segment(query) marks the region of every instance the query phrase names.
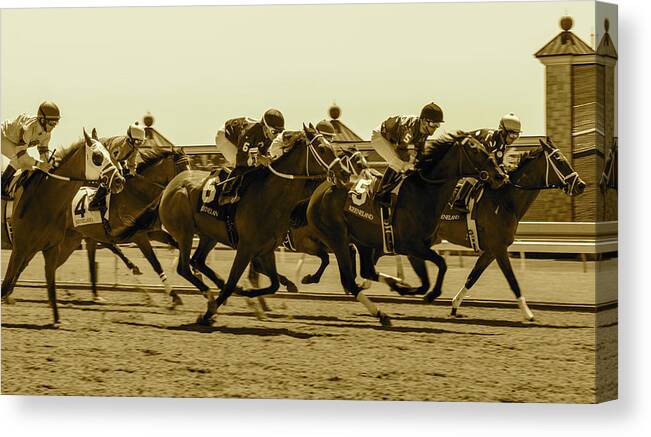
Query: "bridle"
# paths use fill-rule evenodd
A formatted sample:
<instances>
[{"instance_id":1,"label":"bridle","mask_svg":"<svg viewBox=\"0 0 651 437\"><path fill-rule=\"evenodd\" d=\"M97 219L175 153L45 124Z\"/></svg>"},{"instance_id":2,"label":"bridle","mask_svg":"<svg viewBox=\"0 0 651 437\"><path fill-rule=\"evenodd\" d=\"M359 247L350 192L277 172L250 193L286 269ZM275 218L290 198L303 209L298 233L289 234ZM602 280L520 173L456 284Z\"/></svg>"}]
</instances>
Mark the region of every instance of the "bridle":
<instances>
[{"instance_id":1,"label":"bridle","mask_svg":"<svg viewBox=\"0 0 651 437\"><path fill-rule=\"evenodd\" d=\"M572 193L580 178L576 170L566 175L561 172L552 158L556 153L560 153L560 149L556 148L550 153L543 149L545 156L546 165L545 176L545 186L526 187L516 184L512 184L514 187L525 190L561 189L567 193ZM559 184L553 184L549 183L550 169L554 172L561 183Z\"/></svg>"},{"instance_id":2,"label":"bridle","mask_svg":"<svg viewBox=\"0 0 651 437\"><path fill-rule=\"evenodd\" d=\"M427 177L422 174L422 171L418 171L419 177L425 182L429 184L441 184L451 179L458 179L458 178L471 175L464 175L462 169L463 160L465 159L470 164L478 179L484 182L489 179L489 173L485 170L479 170L472 160L470 158L467 151L464 146L468 141L472 141L470 137L465 137L462 141L455 140L454 145L459 147L461 151L461 159L458 160L457 174L450 178L432 179Z\"/></svg>"},{"instance_id":3,"label":"bridle","mask_svg":"<svg viewBox=\"0 0 651 437\"><path fill-rule=\"evenodd\" d=\"M323 180L327 178L327 173L331 170L333 166L341 162L341 158L336 158L328 165L323 158L318 153L314 144L315 140L322 137L325 141L323 134L316 134L307 144L308 153L306 153L306 175L297 175L284 173L280 172L273 168L272 163L267 166L273 175L284 179L295 180ZM310 155L323 169L327 170L325 174L313 175L309 175L309 167Z\"/></svg>"}]
</instances>

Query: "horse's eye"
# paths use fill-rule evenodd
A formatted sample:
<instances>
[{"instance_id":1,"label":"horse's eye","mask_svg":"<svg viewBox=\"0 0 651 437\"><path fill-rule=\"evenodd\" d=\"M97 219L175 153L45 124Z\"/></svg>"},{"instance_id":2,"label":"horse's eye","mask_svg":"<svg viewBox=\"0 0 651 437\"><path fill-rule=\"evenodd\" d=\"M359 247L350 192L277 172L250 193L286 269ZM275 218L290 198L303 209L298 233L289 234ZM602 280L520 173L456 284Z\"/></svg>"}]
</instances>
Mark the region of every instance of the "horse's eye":
<instances>
[{"instance_id":1,"label":"horse's eye","mask_svg":"<svg viewBox=\"0 0 651 437\"><path fill-rule=\"evenodd\" d=\"M104 160L104 157L102 153L96 150L92 152L92 161L95 166L101 166Z\"/></svg>"}]
</instances>

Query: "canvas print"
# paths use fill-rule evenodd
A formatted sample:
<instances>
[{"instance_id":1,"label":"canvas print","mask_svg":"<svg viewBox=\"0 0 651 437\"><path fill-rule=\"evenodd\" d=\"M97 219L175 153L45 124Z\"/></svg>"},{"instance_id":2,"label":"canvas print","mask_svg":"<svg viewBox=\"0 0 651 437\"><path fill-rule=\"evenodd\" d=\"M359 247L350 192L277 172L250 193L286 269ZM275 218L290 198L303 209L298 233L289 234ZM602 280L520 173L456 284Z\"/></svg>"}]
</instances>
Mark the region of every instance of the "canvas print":
<instances>
[{"instance_id":1,"label":"canvas print","mask_svg":"<svg viewBox=\"0 0 651 437\"><path fill-rule=\"evenodd\" d=\"M2 395L29 395L592 403L617 399L617 6L598 2L564 2L387 4L116 8L5 9L1 11L2 205Z\"/></svg>"}]
</instances>

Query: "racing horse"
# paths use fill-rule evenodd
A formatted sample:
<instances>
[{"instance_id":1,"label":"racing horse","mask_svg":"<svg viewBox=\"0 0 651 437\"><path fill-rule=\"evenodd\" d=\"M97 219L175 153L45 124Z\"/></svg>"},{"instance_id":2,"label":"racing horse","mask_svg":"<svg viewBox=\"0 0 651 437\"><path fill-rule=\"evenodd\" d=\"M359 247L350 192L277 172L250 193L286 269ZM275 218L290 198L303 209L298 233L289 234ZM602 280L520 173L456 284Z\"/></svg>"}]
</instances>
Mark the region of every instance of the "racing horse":
<instances>
[{"instance_id":1,"label":"racing horse","mask_svg":"<svg viewBox=\"0 0 651 437\"><path fill-rule=\"evenodd\" d=\"M179 259L176 272L197 287L208 299L207 310L196 322L210 325L217 310L233 292L249 297L257 297L273 293L279 289L279 280L276 268L274 251L279 240L288 229L290 213L296 203L310 194L309 185L312 181L325 179L327 173L337 161L333 147L312 127L303 125L303 130L285 134L286 142L290 145L285 153L269 166L257 168L246 175L246 185L230 222L233 227L229 229L229 220L223 221L198 211L202 196L212 197L216 195L214 186L203 187L208 175L204 172L186 172L175 177L163 192L159 211L162 224L179 245ZM217 241L236 248L236 254L226 282L205 264L206 257ZM248 264L255 259L261 273L269 277L271 284L266 288L244 290L237 287L237 283ZM190 263L201 273L210 279L221 289L216 299L202 280L191 273ZM192 240L196 233L199 237L198 247L190 259ZM234 230L238 237L233 241Z\"/></svg>"},{"instance_id":2,"label":"racing horse","mask_svg":"<svg viewBox=\"0 0 651 437\"><path fill-rule=\"evenodd\" d=\"M58 263L61 246L65 239L71 218L71 204L74 196L83 184L93 185L99 184L107 187L111 193L118 193L123 189L125 181L108 151L98 139L95 129L90 137L85 130L83 139L67 147L58 149L53 153L54 164L53 169L47 174L38 174L26 184L11 217L13 234L11 255L2 285L1 295L3 300L9 302L9 298L20 275L37 252L43 252L49 303L53 312L54 328L60 323L56 297L55 273Z\"/></svg>"},{"instance_id":3,"label":"racing horse","mask_svg":"<svg viewBox=\"0 0 651 437\"><path fill-rule=\"evenodd\" d=\"M70 222L70 231L61 249L59 257L59 265L63 264L80 244L82 238L85 238L90 270L91 286L94 298L98 300L96 285L97 277L95 258L97 242L103 243L119 256L121 252L114 244L131 242L135 243L158 275L172 301L172 307L183 304L179 295L172 289L149 240L154 239L174 246L175 242L168 234L161 230L158 218L158 206L163 190L174 177L190 168L186 153L177 147L170 150L156 148L140 150L136 175L127 177L124 190L119 194L111 196L108 223L108 227L102 223L89 224L74 228ZM75 208L75 214L85 214L83 207ZM123 261L128 262L122 253Z\"/></svg>"},{"instance_id":4,"label":"racing horse","mask_svg":"<svg viewBox=\"0 0 651 437\"><path fill-rule=\"evenodd\" d=\"M508 181L508 177L480 143L469 136L455 136L449 135L426 145L416 170L406 177L399 192L392 219L395 252L414 256L434 262L440 270L434 289L430 293L433 298L440 295L444 273L446 269L445 260L431 248L431 238L438 226L441 214L458 180L466 176L472 176L490 183L494 188L498 188ZM354 216L345 215L344 208L348 192L326 181L320 185L310 199L306 215L308 223L319 239L334 251L338 264L342 284L345 290L353 294L382 325L390 326L390 318L368 299L355 281L354 264L349 247L351 243L357 247L360 255L361 276L374 281L382 280L391 286L399 285L399 280L377 272L374 264L383 253L383 233L379 227Z\"/></svg>"},{"instance_id":5,"label":"racing horse","mask_svg":"<svg viewBox=\"0 0 651 437\"><path fill-rule=\"evenodd\" d=\"M496 259L514 294L525 319L533 320L534 316L526 303L512 269L507 249L514 241L518 224L540 192L547 189L560 189L569 196L576 196L584 192L586 185L559 149L547 137L546 141L540 140L540 147L523 155L516 169L509 174L512 184L498 191L487 188L477 206L476 216L479 244L482 252L461 290L453 297L451 314L456 315L462 300L491 262ZM458 222L443 222L439 230L438 236L454 243L469 246L469 241Z\"/></svg>"},{"instance_id":6,"label":"racing horse","mask_svg":"<svg viewBox=\"0 0 651 437\"><path fill-rule=\"evenodd\" d=\"M506 278L525 319L531 321L534 317L523 296L511 265L507 249L514 241L518 224L538 195L541 190L559 189L569 196L575 196L583 193L586 184L559 150L548 137L546 141L540 140L540 147L520 156L515 168L509 172L510 184L498 190L486 186L474 211L481 253L461 290L453 297L451 315L455 316L464 298L488 266L495 260ZM473 247L467 235L465 220L448 221L443 219L435 238L435 244L443 239L462 246ZM426 267L422 259L410 256L409 261L422 282L425 289L429 283Z\"/></svg>"}]
</instances>

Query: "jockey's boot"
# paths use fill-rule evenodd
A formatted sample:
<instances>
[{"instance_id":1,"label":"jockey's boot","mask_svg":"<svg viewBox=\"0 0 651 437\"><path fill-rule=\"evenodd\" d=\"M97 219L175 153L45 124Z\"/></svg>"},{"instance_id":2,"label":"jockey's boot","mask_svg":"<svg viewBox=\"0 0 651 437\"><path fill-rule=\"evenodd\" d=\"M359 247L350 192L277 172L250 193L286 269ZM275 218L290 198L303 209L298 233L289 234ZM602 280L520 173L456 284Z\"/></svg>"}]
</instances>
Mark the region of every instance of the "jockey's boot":
<instances>
[{"instance_id":1,"label":"jockey's boot","mask_svg":"<svg viewBox=\"0 0 651 437\"><path fill-rule=\"evenodd\" d=\"M9 192L9 187L14 175L16 170L13 166L9 165L2 174L1 179L1 198L6 201L11 200L11 196Z\"/></svg>"},{"instance_id":2,"label":"jockey's boot","mask_svg":"<svg viewBox=\"0 0 651 437\"><path fill-rule=\"evenodd\" d=\"M463 213L468 213L468 197L474 185L470 181L464 180L461 187L460 187L452 204L453 208Z\"/></svg>"},{"instance_id":3,"label":"jockey's boot","mask_svg":"<svg viewBox=\"0 0 651 437\"><path fill-rule=\"evenodd\" d=\"M391 206L391 193L395 180L397 173L396 171L389 167L386 170L380 182L376 196L379 205L387 208Z\"/></svg>"},{"instance_id":4,"label":"jockey's boot","mask_svg":"<svg viewBox=\"0 0 651 437\"><path fill-rule=\"evenodd\" d=\"M89 211L95 211L100 210L106 207L105 203L105 199L107 194L107 188L102 185L98 189L90 202L88 206Z\"/></svg>"},{"instance_id":5,"label":"jockey's boot","mask_svg":"<svg viewBox=\"0 0 651 437\"><path fill-rule=\"evenodd\" d=\"M241 175L243 171L238 166L229 174L229 180L224 185L221 193L219 199L219 205L221 206L229 204L233 204L239 201L239 187L242 177Z\"/></svg>"}]
</instances>

